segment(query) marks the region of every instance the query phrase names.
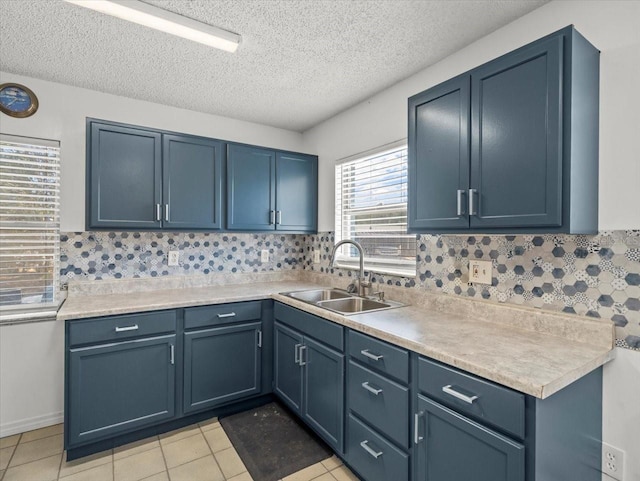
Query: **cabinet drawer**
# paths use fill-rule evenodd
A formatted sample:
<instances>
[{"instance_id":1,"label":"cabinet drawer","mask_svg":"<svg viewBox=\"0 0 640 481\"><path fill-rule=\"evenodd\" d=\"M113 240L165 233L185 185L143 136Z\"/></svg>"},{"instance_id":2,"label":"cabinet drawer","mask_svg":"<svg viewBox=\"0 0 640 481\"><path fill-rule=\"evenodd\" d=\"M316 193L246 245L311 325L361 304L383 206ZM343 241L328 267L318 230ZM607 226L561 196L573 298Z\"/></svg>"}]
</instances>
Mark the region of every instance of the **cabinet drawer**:
<instances>
[{"instance_id":1,"label":"cabinet drawer","mask_svg":"<svg viewBox=\"0 0 640 481\"><path fill-rule=\"evenodd\" d=\"M91 319L87 320L69 321L68 329L69 335L69 346L85 344L114 341L165 333L176 332L176 311L169 310L130 315L114 316Z\"/></svg>"},{"instance_id":2,"label":"cabinet drawer","mask_svg":"<svg viewBox=\"0 0 640 481\"><path fill-rule=\"evenodd\" d=\"M349 419L349 436L347 450L347 456L349 463L364 480L371 481L408 481L409 471L409 456L394 446L359 420L350 414Z\"/></svg>"},{"instance_id":3,"label":"cabinet drawer","mask_svg":"<svg viewBox=\"0 0 640 481\"><path fill-rule=\"evenodd\" d=\"M275 319L288 326L304 334L314 338L344 353L344 328L339 325L303 311L278 302L276 302L274 308Z\"/></svg>"},{"instance_id":4,"label":"cabinet drawer","mask_svg":"<svg viewBox=\"0 0 640 481\"><path fill-rule=\"evenodd\" d=\"M356 359L361 363L384 374L391 376L405 383L408 383L409 377L409 354L407 350L392 345L355 331L349 331L349 353L352 358Z\"/></svg>"},{"instance_id":5,"label":"cabinet drawer","mask_svg":"<svg viewBox=\"0 0 640 481\"><path fill-rule=\"evenodd\" d=\"M185 329L197 328L217 325L240 321L257 320L261 318L261 301L253 301L251 302L231 303L218 305L189 308L185 309Z\"/></svg>"},{"instance_id":6,"label":"cabinet drawer","mask_svg":"<svg viewBox=\"0 0 640 481\"><path fill-rule=\"evenodd\" d=\"M348 392L349 406L353 411L386 436L405 448L409 448L409 389L350 361L349 365Z\"/></svg>"},{"instance_id":7,"label":"cabinet drawer","mask_svg":"<svg viewBox=\"0 0 640 481\"><path fill-rule=\"evenodd\" d=\"M419 389L430 397L463 413L499 428L523 440L525 432L525 395L426 359L420 357L418 370L419 384Z\"/></svg>"}]
</instances>

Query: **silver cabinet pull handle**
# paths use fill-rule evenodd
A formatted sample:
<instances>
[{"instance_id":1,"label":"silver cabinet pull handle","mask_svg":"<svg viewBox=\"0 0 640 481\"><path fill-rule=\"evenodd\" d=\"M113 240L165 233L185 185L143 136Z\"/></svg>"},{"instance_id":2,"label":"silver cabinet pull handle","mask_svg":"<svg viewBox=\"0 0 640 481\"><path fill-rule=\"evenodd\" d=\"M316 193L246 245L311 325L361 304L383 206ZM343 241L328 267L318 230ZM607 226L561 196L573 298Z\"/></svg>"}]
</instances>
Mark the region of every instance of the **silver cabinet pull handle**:
<instances>
[{"instance_id":1,"label":"silver cabinet pull handle","mask_svg":"<svg viewBox=\"0 0 640 481\"><path fill-rule=\"evenodd\" d=\"M373 354L367 349L363 349L365 350L361 350L361 354L368 358L377 361L381 361L379 360L383 359L383 355L379 355Z\"/></svg>"},{"instance_id":2,"label":"silver cabinet pull handle","mask_svg":"<svg viewBox=\"0 0 640 481\"><path fill-rule=\"evenodd\" d=\"M260 348L262 347L262 332L263 331L259 330L257 332L257 347Z\"/></svg>"},{"instance_id":3,"label":"silver cabinet pull handle","mask_svg":"<svg viewBox=\"0 0 640 481\"><path fill-rule=\"evenodd\" d=\"M282 212L279 210L277 210L276 213L276 224L281 224L282 222Z\"/></svg>"},{"instance_id":4,"label":"silver cabinet pull handle","mask_svg":"<svg viewBox=\"0 0 640 481\"><path fill-rule=\"evenodd\" d=\"M139 329L139 327L136 323L135 325L123 327L120 327L116 326L115 328L115 332L119 332L134 331Z\"/></svg>"},{"instance_id":5,"label":"silver cabinet pull handle","mask_svg":"<svg viewBox=\"0 0 640 481\"><path fill-rule=\"evenodd\" d=\"M161 221L161 204L157 203L159 204L156 204L156 221Z\"/></svg>"},{"instance_id":6,"label":"silver cabinet pull handle","mask_svg":"<svg viewBox=\"0 0 640 481\"><path fill-rule=\"evenodd\" d=\"M369 441L367 440L363 440L365 441L360 442L360 446L368 453L373 457L376 459L383 455L383 451L375 451L370 447L368 445Z\"/></svg>"},{"instance_id":7,"label":"silver cabinet pull handle","mask_svg":"<svg viewBox=\"0 0 640 481\"><path fill-rule=\"evenodd\" d=\"M475 195L479 192L475 189L469 189L469 201L468 199L469 207L469 215L475 215L477 214L475 204Z\"/></svg>"},{"instance_id":8,"label":"silver cabinet pull handle","mask_svg":"<svg viewBox=\"0 0 640 481\"><path fill-rule=\"evenodd\" d=\"M381 389L377 389L373 387L368 383L370 382L363 382L362 385L363 388L368 391L376 395L378 395L382 393L384 391Z\"/></svg>"},{"instance_id":9,"label":"silver cabinet pull handle","mask_svg":"<svg viewBox=\"0 0 640 481\"><path fill-rule=\"evenodd\" d=\"M170 364L174 365L175 363L175 347L172 343L170 346Z\"/></svg>"},{"instance_id":10,"label":"silver cabinet pull handle","mask_svg":"<svg viewBox=\"0 0 640 481\"><path fill-rule=\"evenodd\" d=\"M169 204L165 204L165 221L169 222Z\"/></svg>"},{"instance_id":11,"label":"silver cabinet pull handle","mask_svg":"<svg viewBox=\"0 0 640 481\"><path fill-rule=\"evenodd\" d=\"M220 318L226 318L235 317L236 315L236 313L235 312L231 312L229 313L217 314L217 317Z\"/></svg>"},{"instance_id":12,"label":"silver cabinet pull handle","mask_svg":"<svg viewBox=\"0 0 640 481\"><path fill-rule=\"evenodd\" d=\"M477 400L479 396L475 395L471 396L468 396L459 392L452 388L452 385L447 385L442 387L442 391L449 395L465 402L472 405L474 401Z\"/></svg>"},{"instance_id":13,"label":"silver cabinet pull handle","mask_svg":"<svg viewBox=\"0 0 640 481\"><path fill-rule=\"evenodd\" d=\"M307 360L303 358L303 353L306 352L307 348L307 346L303 345L300 347L299 362L300 366L303 366L307 364Z\"/></svg>"},{"instance_id":14,"label":"silver cabinet pull handle","mask_svg":"<svg viewBox=\"0 0 640 481\"><path fill-rule=\"evenodd\" d=\"M302 346L302 344L296 344L294 347L294 362L299 365L300 363L300 352L299 350Z\"/></svg>"},{"instance_id":15,"label":"silver cabinet pull handle","mask_svg":"<svg viewBox=\"0 0 640 481\"><path fill-rule=\"evenodd\" d=\"M459 189L457 191L457 216L461 216L464 215L463 208L463 195L465 194L465 190Z\"/></svg>"},{"instance_id":16,"label":"silver cabinet pull handle","mask_svg":"<svg viewBox=\"0 0 640 481\"><path fill-rule=\"evenodd\" d=\"M270 210L270 217L269 224L271 225L275 224L275 212L274 210Z\"/></svg>"},{"instance_id":17,"label":"silver cabinet pull handle","mask_svg":"<svg viewBox=\"0 0 640 481\"><path fill-rule=\"evenodd\" d=\"M418 444L425 438L422 436L420 436L419 431L419 422L420 418L424 415L424 411L420 411L420 412L414 414L414 444Z\"/></svg>"}]
</instances>

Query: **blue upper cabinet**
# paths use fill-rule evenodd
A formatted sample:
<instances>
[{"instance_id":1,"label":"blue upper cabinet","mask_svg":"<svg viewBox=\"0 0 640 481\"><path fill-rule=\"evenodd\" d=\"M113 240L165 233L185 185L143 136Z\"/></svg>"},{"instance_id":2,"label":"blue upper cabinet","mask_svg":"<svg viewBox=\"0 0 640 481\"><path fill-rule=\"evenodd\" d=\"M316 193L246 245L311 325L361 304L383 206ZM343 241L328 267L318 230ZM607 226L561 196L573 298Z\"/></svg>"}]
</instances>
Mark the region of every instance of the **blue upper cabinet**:
<instances>
[{"instance_id":1,"label":"blue upper cabinet","mask_svg":"<svg viewBox=\"0 0 640 481\"><path fill-rule=\"evenodd\" d=\"M598 200L598 140L599 52L572 27L567 27L409 99L409 230L413 232L458 233L472 232L505 233L543 232L592 233L597 232Z\"/></svg>"},{"instance_id":2,"label":"blue upper cabinet","mask_svg":"<svg viewBox=\"0 0 640 481\"><path fill-rule=\"evenodd\" d=\"M275 230L276 215L275 210L275 167L276 155L275 151L256 147L242 145L230 144L228 148L227 159L227 229L232 230L261 231L268 230Z\"/></svg>"},{"instance_id":3,"label":"blue upper cabinet","mask_svg":"<svg viewBox=\"0 0 640 481\"><path fill-rule=\"evenodd\" d=\"M87 228L154 229L161 228L161 220L158 211L162 201L162 154L161 133L122 125L97 122L89 122L87 130L88 137L87 142Z\"/></svg>"},{"instance_id":4,"label":"blue upper cabinet","mask_svg":"<svg viewBox=\"0 0 640 481\"><path fill-rule=\"evenodd\" d=\"M318 198L317 157L300 154L283 153L277 152L276 157L276 229L280 231L305 232L317 232L317 202Z\"/></svg>"},{"instance_id":5,"label":"blue upper cabinet","mask_svg":"<svg viewBox=\"0 0 640 481\"><path fill-rule=\"evenodd\" d=\"M276 151L258 147L229 143L227 155L227 230L254 231L314 232L317 228L317 156Z\"/></svg>"},{"instance_id":6,"label":"blue upper cabinet","mask_svg":"<svg viewBox=\"0 0 640 481\"><path fill-rule=\"evenodd\" d=\"M223 142L189 136L164 134L163 139L163 227L171 229L200 229L213 230L222 228L222 156Z\"/></svg>"}]
</instances>

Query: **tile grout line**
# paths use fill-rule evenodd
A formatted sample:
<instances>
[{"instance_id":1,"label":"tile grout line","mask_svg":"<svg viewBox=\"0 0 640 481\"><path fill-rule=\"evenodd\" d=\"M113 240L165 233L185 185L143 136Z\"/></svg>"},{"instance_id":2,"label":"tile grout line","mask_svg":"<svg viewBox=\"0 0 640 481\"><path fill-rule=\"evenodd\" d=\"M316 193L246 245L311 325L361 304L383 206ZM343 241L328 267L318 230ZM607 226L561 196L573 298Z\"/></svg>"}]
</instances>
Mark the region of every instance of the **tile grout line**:
<instances>
[{"instance_id":1,"label":"tile grout line","mask_svg":"<svg viewBox=\"0 0 640 481\"><path fill-rule=\"evenodd\" d=\"M0 477L0 481L2 481L5 477L7 473L11 466L11 462L13 459L22 439L24 433L20 433L18 439L16 443L13 451L9 459L6 467L2 475L2 477Z\"/></svg>"},{"instance_id":2,"label":"tile grout line","mask_svg":"<svg viewBox=\"0 0 640 481\"><path fill-rule=\"evenodd\" d=\"M164 451L163 446L161 440L159 436L157 436L159 445L163 459L163 460L165 467L165 472L169 481L170 481L170 477L169 470ZM115 465L114 467L114 481L115 481ZM170 444L172 443L167 443Z\"/></svg>"},{"instance_id":3,"label":"tile grout line","mask_svg":"<svg viewBox=\"0 0 640 481\"><path fill-rule=\"evenodd\" d=\"M201 426L198 424L201 433L205 439L205 441L213 457L213 459L221 473L224 480L226 481L227 479L218 461L214 451L213 450L207 439ZM222 425L220 425L220 428L222 428Z\"/></svg>"}]
</instances>

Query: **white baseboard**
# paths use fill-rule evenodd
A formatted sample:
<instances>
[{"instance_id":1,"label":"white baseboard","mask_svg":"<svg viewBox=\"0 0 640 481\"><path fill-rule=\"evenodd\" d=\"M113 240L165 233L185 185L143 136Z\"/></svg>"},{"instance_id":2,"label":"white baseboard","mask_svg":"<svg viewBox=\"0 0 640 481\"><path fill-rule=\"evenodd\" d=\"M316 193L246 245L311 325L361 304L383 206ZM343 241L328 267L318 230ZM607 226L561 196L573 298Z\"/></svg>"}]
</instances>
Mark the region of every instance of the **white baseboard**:
<instances>
[{"instance_id":1,"label":"white baseboard","mask_svg":"<svg viewBox=\"0 0 640 481\"><path fill-rule=\"evenodd\" d=\"M62 423L64 419L64 413L61 411L40 416L0 424L0 437L4 437L29 431L57 424Z\"/></svg>"}]
</instances>

